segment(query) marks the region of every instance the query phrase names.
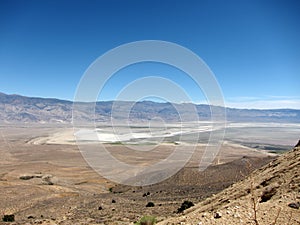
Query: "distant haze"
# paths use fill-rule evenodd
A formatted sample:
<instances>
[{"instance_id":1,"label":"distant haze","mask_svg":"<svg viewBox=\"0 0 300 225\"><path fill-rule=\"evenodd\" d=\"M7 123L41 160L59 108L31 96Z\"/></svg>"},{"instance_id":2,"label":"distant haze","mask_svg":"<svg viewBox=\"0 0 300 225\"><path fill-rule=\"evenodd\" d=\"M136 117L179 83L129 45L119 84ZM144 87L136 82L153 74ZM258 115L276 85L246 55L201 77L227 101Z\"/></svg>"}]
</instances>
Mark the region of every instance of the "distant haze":
<instances>
[{"instance_id":1,"label":"distant haze","mask_svg":"<svg viewBox=\"0 0 300 225\"><path fill-rule=\"evenodd\" d=\"M95 108L95 115L87 115L84 109L84 105L93 103L83 103L82 112L77 114L83 122L95 119L95 122L109 122L112 118L121 121L131 120L130 121L144 122L155 119L162 120L168 122L180 122L180 116L176 109L179 109L181 113L188 119L190 113L188 105L192 105L196 109L199 120L203 121L207 121L211 120L211 109L209 105L197 105L184 103L180 104L164 103L160 103L149 101L138 102L136 103L123 101L118 103L118 113L112 113L113 100L106 102L97 102ZM72 117L73 102L64 100L28 97L16 95L7 95L0 92L0 119L1 123L72 123ZM270 110L244 109L226 108L227 120L235 122L257 122L300 123L300 110L294 109L274 109ZM128 105L132 105L129 117L123 114L122 107L126 108ZM190 121L195 121L195 118L190 117Z\"/></svg>"}]
</instances>

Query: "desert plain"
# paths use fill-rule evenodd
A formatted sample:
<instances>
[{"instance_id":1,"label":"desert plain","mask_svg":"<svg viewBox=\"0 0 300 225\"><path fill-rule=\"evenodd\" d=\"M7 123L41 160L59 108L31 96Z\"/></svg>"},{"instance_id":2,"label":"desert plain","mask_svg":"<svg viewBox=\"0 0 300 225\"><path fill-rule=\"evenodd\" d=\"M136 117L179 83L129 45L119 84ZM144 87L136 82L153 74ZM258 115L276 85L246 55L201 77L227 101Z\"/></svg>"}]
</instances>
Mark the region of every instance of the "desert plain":
<instances>
[{"instance_id":1,"label":"desert plain","mask_svg":"<svg viewBox=\"0 0 300 225\"><path fill-rule=\"evenodd\" d=\"M236 182L246 177L249 173L271 161L283 152L290 150L299 138L300 125L296 124L250 123L234 123L228 124L220 150L211 165L203 171L199 171L199 163L204 152L209 135L209 129L195 130L192 125L187 125L183 132L179 132L178 123L165 127L153 126L150 130L145 126L139 126L131 127L129 136L128 130L118 127L118 136L114 133L110 126L99 125L96 129L99 143L94 140L75 138L79 131L70 126L58 125L37 125L31 124L0 126L0 216L9 215L14 215L15 220L14 224L132 224L145 215L151 215L156 217L159 222L177 214L182 202L188 200L195 204L221 191ZM193 154L184 167L166 180L146 186L139 185L135 186L119 184L104 177L92 168L83 156L79 145L95 145L100 144L112 155L119 160L132 165L144 164L149 165L167 157L178 146L184 147L190 144L188 140L192 141L195 133L200 134ZM179 135L185 135L184 142L180 140ZM107 170L114 171L115 168L108 167Z\"/></svg>"}]
</instances>

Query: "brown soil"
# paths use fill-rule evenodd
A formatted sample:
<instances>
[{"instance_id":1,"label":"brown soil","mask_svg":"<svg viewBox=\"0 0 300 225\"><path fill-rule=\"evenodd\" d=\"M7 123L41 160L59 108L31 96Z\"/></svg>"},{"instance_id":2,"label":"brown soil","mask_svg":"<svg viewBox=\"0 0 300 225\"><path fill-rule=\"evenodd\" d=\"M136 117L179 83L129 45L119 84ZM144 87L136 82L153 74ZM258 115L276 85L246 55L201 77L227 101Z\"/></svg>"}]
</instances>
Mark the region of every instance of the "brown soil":
<instances>
[{"instance_id":1,"label":"brown soil","mask_svg":"<svg viewBox=\"0 0 300 225\"><path fill-rule=\"evenodd\" d=\"M160 224L226 224L258 224L256 225L284 224L288 225L293 224L300 224L300 147L296 147L295 149L283 155L277 159L271 162L267 165L255 171L242 181L232 185L223 191L201 202L188 210L182 215L178 217L170 218L159 223Z\"/></svg>"},{"instance_id":2,"label":"brown soil","mask_svg":"<svg viewBox=\"0 0 300 225\"><path fill-rule=\"evenodd\" d=\"M262 166L273 160L275 158L251 149L229 144L223 146L215 163L202 173L197 168L199 157L203 152L203 146L196 149L195 156L185 167L172 177L161 183L144 187L132 187L121 185L117 185L105 179L91 169L82 157L75 145L51 144L32 144L30 140L39 136L46 136L53 132L53 129L31 128L11 128L5 130L5 135L2 139L0 147L1 160L0 165L0 217L11 214L15 215L15 224L131 224L139 219L144 215L155 215L160 222L171 217L163 223L179 223L185 221L191 221L183 223L197 224L196 221L208 224L209 219L215 210L220 209L223 215L217 222L221 221L225 218L230 218L231 214L223 213L225 209L233 213L240 212L240 217L233 221L247 221L243 213L238 210L247 206L249 195L244 193L249 189L249 179L243 183L234 185L229 189L211 198L205 199L223 190L243 178L253 170ZM264 180L265 176L271 177L275 176L277 182L285 187L293 184L292 177L287 177L282 173L274 173L278 170L276 164L263 170L259 170L253 175L255 191L255 196L260 197L259 193L266 187L259 186ZM279 218L283 215L287 217L293 212L292 221L296 221L297 211L287 208L286 204L292 200L292 195L298 190L299 179L294 182L295 189L290 192L278 191L272 200L259 204L264 206L275 200L283 208ZM191 201L195 204L204 201L192 209L187 218L177 218L177 210L185 199ZM130 158L127 154L123 155L126 147L109 145L108 148L121 158ZM273 205L276 209L268 216L273 217L277 212L277 205ZM153 202L155 207L146 207L148 202ZM293 165L287 168L299 168L296 161ZM168 146L160 146L161 151L167 150ZM260 213L265 212L262 206ZM252 217L247 212L246 216ZM295 176L297 171L293 169ZM285 168L282 164L280 168ZM296 195L293 198L300 197ZM205 212L206 216L202 217Z\"/></svg>"}]
</instances>

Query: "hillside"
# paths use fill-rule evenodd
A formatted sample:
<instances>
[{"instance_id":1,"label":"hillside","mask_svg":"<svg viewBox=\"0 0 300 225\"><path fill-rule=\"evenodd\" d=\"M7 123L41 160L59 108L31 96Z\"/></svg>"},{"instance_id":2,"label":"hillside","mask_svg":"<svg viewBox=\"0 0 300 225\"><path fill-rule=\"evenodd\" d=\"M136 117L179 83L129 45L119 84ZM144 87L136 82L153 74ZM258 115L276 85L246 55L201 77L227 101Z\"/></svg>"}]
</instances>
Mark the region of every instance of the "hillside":
<instances>
[{"instance_id":1,"label":"hillside","mask_svg":"<svg viewBox=\"0 0 300 225\"><path fill-rule=\"evenodd\" d=\"M274 224L300 224L300 141L293 150L288 152L271 162L267 165L255 171L244 180L233 185L221 192L201 202L188 210L178 217L174 217L158 223L161 225L168 224L226 224L254 224L259 225L263 224L267 225ZM255 222L255 217L257 218Z\"/></svg>"},{"instance_id":2,"label":"hillside","mask_svg":"<svg viewBox=\"0 0 300 225\"><path fill-rule=\"evenodd\" d=\"M125 111L130 109L129 118L132 121L148 121L154 118L160 118L168 122L177 122L184 117L184 121L195 121L194 113L190 111L195 109L200 120L211 120L211 109L209 105L196 105L189 103L178 104L170 103L160 103L148 101L139 102L135 103L131 102L118 102L112 114L112 109L116 102L108 101L106 102L97 102L95 108L95 116L85 111L87 105L92 103L80 103L78 110L76 119L84 122L89 121L93 118L97 122L105 122L110 121L111 117L118 120L123 121L128 119ZM67 124L71 123L72 119L73 102L64 100L45 98L28 97L17 95L8 95L0 92L0 122L5 124L22 123L58 123ZM227 121L244 122L276 122L295 123L300 122L300 110L292 109L259 110L255 109L240 109L226 108ZM222 109L219 106L215 109ZM178 113L180 111L180 117Z\"/></svg>"}]
</instances>

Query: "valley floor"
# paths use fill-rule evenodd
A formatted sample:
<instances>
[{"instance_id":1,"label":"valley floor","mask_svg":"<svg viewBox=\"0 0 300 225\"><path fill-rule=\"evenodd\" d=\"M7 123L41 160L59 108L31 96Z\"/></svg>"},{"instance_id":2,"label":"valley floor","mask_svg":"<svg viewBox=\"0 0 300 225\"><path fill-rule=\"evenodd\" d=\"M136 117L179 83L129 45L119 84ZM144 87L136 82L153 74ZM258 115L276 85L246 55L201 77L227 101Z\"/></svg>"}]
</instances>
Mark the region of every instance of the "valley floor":
<instances>
[{"instance_id":1,"label":"valley floor","mask_svg":"<svg viewBox=\"0 0 300 225\"><path fill-rule=\"evenodd\" d=\"M204 171L200 173L198 167L205 145L199 145L191 159L182 170L166 180L160 183L142 187L134 187L112 183L91 169L80 153L76 145L68 143L49 143L44 140L49 140L59 134L70 132L70 128L38 127L2 127L1 131L2 137L0 145L0 216L14 214L16 224L131 224L139 219L144 215L153 215L160 221L178 215L177 210L183 201L188 200L196 204L242 179L253 170L262 166L273 160L275 156L269 153L228 141L224 143L213 164ZM112 144L104 144L110 152L120 159L134 164L135 152L132 156L126 145ZM158 154L169 154L175 143L157 145L153 154L148 153L149 161L155 160ZM145 207L150 202L154 203L154 207Z\"/></svg>"}]
</instances>

